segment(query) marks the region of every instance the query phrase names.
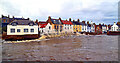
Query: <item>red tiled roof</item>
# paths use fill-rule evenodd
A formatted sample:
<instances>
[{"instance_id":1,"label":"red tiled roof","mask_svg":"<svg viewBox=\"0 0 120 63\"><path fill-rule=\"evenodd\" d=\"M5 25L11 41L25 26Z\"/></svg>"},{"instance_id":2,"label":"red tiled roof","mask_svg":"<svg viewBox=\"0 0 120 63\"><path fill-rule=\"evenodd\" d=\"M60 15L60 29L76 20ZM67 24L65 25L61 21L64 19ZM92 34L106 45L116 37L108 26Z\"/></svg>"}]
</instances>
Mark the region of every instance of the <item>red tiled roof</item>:
<instances>
[{"instance_id":1,"label":"red tiled roof","mask_svg":"<svg viewBox=\"0 0 120 63\"><path fill-rule=\"evenodd\" d=\"M63 24L67 24L72 25L72 22L70 21L65 20L61 20L61 21Z\"/></svg>"},{"instance_id":2,"label":"red tiled roof","mask_svg":"<svg viewBox=\"0 0 120 63\"><path fill-rule=\"evenodd\" d=\"M40 26L40 28L45 28L46 27L48 23L46 22L38 22L38 26Z\"/></svg>"}]
</instances>

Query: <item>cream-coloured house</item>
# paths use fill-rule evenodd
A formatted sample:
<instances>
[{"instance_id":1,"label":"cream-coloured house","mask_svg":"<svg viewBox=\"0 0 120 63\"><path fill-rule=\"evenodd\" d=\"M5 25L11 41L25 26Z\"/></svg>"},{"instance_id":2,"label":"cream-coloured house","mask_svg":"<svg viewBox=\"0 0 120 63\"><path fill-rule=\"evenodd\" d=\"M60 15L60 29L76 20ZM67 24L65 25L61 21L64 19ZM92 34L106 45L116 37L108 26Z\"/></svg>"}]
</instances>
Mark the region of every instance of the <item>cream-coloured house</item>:
<instances>
[{"instance_id":1,"label":"cream-coloured house","mask_svg":"<svg viewBox=\"0 0 120 63\"><path fill-rule=\"evenodd\" d=\"M38 35L38 25L32 21L26 20L14 20L14 21L7 25L7 35Z\"/></svg>"},{"instance_id":2,"label":"cream-coloured house","mask_svg":"<svg viewBox=\"0 0 120 63\"><path fill-rule=\"evenodd\" d=\"M38 22L38 23L40 34L50 34L55 32L56 31L52 30L52 25L49 24L51 23L43 22Z\"/></svg>"},{"instance_id":3,"label":"cream-coloured house","mask_svg":"<svg viewBox=\"0 0 120 63\"><path fill-rule=\"evenodd\" d=\"M115 21L114 23L111 27L111 30L109 31L118 31L118 25L116 25Z\"/></svg>"},{"instance_id":4,"label":"cream-coloured house","mask_svg":"<svg viewBox=\"0 0 120 63\"><path fill-rule=\"evenodd\" d=\"M70 21L65 20L61 20L61 21L63 25L63 29L64 33L73 33L73 25L71 21L71 19L68 20Z\"/></svg>"},{"instance_id":5,"label":"cream-coloured house","mask_svg":"<svg viewBox=\"0 0 120 63\"><path fill-rule=\"evenodd\" d=\"M91 32L95 32L95 22L94 24L91 20Z\"/></svg>"}]
</instances>

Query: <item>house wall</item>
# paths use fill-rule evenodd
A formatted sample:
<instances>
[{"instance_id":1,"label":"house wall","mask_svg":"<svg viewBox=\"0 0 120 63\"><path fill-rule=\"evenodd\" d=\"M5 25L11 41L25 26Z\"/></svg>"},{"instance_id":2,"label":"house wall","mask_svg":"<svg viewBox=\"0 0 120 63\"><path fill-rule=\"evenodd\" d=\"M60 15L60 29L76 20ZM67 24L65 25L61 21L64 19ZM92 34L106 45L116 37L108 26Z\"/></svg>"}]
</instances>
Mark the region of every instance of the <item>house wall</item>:
<instances>
[{"instance_id":1,"label":"house wall","mask_svg":"<svg viewBox=\"0 0 120 63\"><path fill-rule=\"evenodd\" d=\"M111 27L111 31L118 31L118 26L115 24Z\"/></svg>"},{"instance_id":2,"label":"house wall","mask_svg":"<svg viewBox=\"0 0 120 63\"><path fill-rule=\"evenodd\" d=\"M73 31L76 32L81 32L82 30L82 25L73 25Z\"/></svg>"},{"instance_id":3,"label":"house wall","mask_svg":"<svg viewBox=\"0 0 120 63\"><path fill-rule=\"evenodd\" d=\"M54 33L54 29L51 27L54 25L50 25L49 22L45 28L41 28L39 27L40 34L43 34ZM50 26L50 30L49 28Z\"/></svg>"},{"instance_id":4,"label":"house wall","mask_svg":"<svg viewBox=\"0 0 120 63\"><path fill-rule=\"evenodd\" d=\"M27 25L16 25L18 26L7 25L7 35L20 35L33 34L38 34L38 25L31 26ZM15 29L15 33L11 33L11 28L14 28ZM28 29L28 32L24 32L25 27L26 28ZM34 29L34 32L31 32L30 29ZM20 29L20 32L17 32L17 29Z\"/></svg>"},{"instance_id":5,"label":"house wall","mask_svg":"<svg viewBox=\"0 0 120 63\"><path fill-rule=\"evenodd\" d=\"M87 32L91 32L91 27L87 26Z\"/></svg>"},{"instance_id":6,"label":"house wall","mask_svg":"<svg viewBox=\"0 0 120 63\"><path fill-rule=\"evenodd\" d=\"M102 26L102 33L107 32L107 27L106 26Z\"/></svg>"},{"instance_id":7,"label":"house wall","mask_svg":"<svg viewBox=\"0 0 120 63\"><path fill-rule=\"evenodd\" d=\"M67 33L72 32L73 32L73 25L66 25L68 24L65 25L64 23L63 28L63 32L69 32Z\"/></svg>"},{"instance_id":8,"label":"house wall","mask_svg":"<svg viewBox=\"0 0 120 63\"><path fill-rule=\"evenodd\" d=\"M91 25L91 32L95 32L95 26L93 25Z\"/></svg>"},{"instance_id":9,"label":"house wall","mask_svg":"<svg viewBox=\"0 0 120 63\"><path fill-rule=\"evenodd\" d=\"M87 32L87 26L86 25L82 25L82 32Z\"/></svg>"}]
</instances>

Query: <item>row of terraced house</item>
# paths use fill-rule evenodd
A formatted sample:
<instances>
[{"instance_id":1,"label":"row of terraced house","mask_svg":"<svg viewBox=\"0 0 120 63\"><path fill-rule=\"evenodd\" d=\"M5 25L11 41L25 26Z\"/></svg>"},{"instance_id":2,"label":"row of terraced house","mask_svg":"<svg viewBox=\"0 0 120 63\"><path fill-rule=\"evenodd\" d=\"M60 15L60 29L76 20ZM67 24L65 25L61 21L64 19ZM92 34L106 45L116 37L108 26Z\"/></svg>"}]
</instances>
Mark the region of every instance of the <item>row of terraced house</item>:
<instances>
[{"instance_id":1,"label":"row of terraced house","mask_svg":"<svg viewBox=\"0 0 120 63\"><path fill-rule=\"evenodd\" d=\"M11 19L8 14L8 16L3 16L3 14L1 20L2 24L2 28L3 38L5 38L5 39L10 37L12 36L13 38L13 36L19 39L20 37L20 39L27 38L27 39L30 38L38 38L40 35L45 34L53 34L68 33L77 33L75 32L90 34L101 34L106 33L110 31L111 33L111 31L118 32L120 31L120 22L116 22L118 23L116 25L115 21L113 25L108 24L110 25L101 24L97 25L91 21L92 22L86 21L81 21L78 19L77 21L73 20L72 21L70 17L68 21L67 19L65 20L61 19L60 17L57 19L52 18L49 16L47 20L48 21L37 21L39 20L33 21L28 18L27 19L23 18L17 18L13 16Z\"/></svg>"}]
</instances>

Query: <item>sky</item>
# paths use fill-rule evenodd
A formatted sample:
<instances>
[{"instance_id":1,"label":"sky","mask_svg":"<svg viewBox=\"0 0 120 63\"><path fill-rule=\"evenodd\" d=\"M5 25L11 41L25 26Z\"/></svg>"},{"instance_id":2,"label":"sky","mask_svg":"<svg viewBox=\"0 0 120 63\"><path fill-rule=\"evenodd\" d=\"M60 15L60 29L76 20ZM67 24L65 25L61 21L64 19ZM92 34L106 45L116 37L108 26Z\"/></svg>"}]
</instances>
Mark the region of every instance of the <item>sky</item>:
<instances>
[{"instance_id":1,"label":"sky","mask_svg":"<svg viewBox=\"0 0 120 63\"><path fill-rule=\"evenodd\" d=\"M71 18L73 21L73 19L75 20L80 19L80 21L92 21L96 23L96 24L101 23L109 24L113 24L113 23L118 21L118 4L119 0L1 0L0 5L0 15L2 15L2 14L7 16L7 15L18 17L22 17L27 18L29 17L30 19L35 21L37 19L40 21L45 21L49 18L47 17L50 16L53 18L57 18L58 19L60 17L64 20Z\"/></svg>"}]
</instances>

